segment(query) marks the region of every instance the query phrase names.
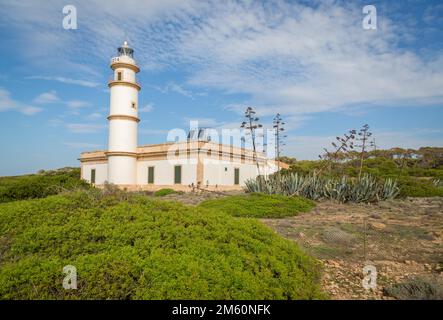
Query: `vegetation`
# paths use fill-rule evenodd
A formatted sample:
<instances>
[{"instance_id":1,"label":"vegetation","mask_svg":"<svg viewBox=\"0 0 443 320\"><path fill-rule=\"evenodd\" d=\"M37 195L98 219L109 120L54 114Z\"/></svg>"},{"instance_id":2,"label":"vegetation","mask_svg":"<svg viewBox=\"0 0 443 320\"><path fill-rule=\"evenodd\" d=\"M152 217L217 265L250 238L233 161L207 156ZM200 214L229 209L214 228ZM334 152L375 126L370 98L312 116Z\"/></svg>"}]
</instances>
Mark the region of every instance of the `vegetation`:
<instances>
[{"instance_id":1,"label":"vegetation","mask_svg":"<svg viewBox=\"0 0 443 320\"><path fill-rule=\"evenodd\" d=\"M41 171L37 174L14 177L0 177L0 203L18 200L38 198L42 198L51 195L57 194L63 191L81 188L88 189L90 185L80 179L80 168L66 168L53 171Z\"/></svg>"},{"instance_id":2,"label":"vegetation","mask_svg":"<svg viewBox=\"0 0 443 320\"><path fill-rule=\"evenodd\" d=\"M314 202L297 196L289 197L275 194L271 195L258 193L253 193L249 195L244 195L232 196L215 199L207 200L201 203L199 206L205 208L214 209L228 214L237 217L273 218L278 218L300 214L298 213L308 211L314 207Z\"/></svg>"},{"instance_id":3,"label":"vegetation","mask_svg":"<svg viewBox=\"0 0 443 320\"><path fill-rule=\"evenodd\" d=\"M319 267L316 261L303 253L293 242L283 239L255 219L233 217L229 214L201 206L193 207L116 190L106 192L94 189L87 191L76 191L40 199L18 201L0 204L0 299L310 299L323 298L319 284ZM78 277L77 290L65 290L61 283L65 276L61 271L66 264L76 266Z\"/></svg>"},{"instance_id":4,"label":"vegetation","mask_svg":"<svg viewBox=\"0 0 443 320\"><path fill-rule=\"evenodd\" d=\"M177 193L176 191L170 188L164 188L159 190L158 189L155 193L154 191L154 196L160 197L165 196L171 194Z\"/></svg>"},{"instance_id":5,"label":"vegetation","mask_svg":"<svg viewBox=\"0 0 443 320\"><path fill-rule=\"evenodd\" d=\"M374 150L365 152L364 162L361 168L362 172L362 176L368 174L380 180L389 179L397 181L400 191L399 196L424 197L443 196L443 186L439 181L443 181L443 148L421 148L418 150L395 148L388 150ZM361 158L361 154L353 151L344 152L341 148L338 152L329 152L318 161L297 161L294 159L283 159L292 166L282 173L297 173L303 175L308 175L316 173L326 177L330 177L340 179L343 175L352 178L357 178L360 172Z\"/></svg>"},{"instance_id":6,"label":"vegetation","mask_svg":"<svg viewBox=\"0 0 443 320\"><path fill-rule=\"evenodd\" d=\"M395 284L385 289L386 294L400 300L443 300L443 287L441 281L434 279L417 278L413 278L402 283Z\"/></svg>"},{"instance_id":7,"label":"vegetation","mask_svg":"<svg viewBox=\"0 0 443 320\"><path fill-rule=\"evenodd\" d=\"M380 181L370 175L366 175L357 179L350 179L345 176L338 178L320 176L315 174L309 175L300 175L297 173L291 173L280 176L274 175L265 178L261 177L246 181L246 189L250 192L262 192L268 194L280 194L288 196L295 195L302 196L306 198L314 200L323 199L332 199L343 203L348 202L363 202L368 203L395 198L399 192L396 182L390 179L384 181Z\"/></svg>"},{"instance_id":8,"label":"vegetation","mask_svg":"<svg viewBox=\"0 0 443 320\"><path fill-rule=\"evenodd\" d=\"M258 162L257 153L257 144L256 140L258 136L257 130L261 129L263 126L259 122L258 123L259 119L255 114L256 114L255 110L251 107L247 107L245 113L244 112L245 119L242 123L240 127L245 130L245 134L250 135L251 143L252 141L253 156L253 160L256 165L257 169L257 171L260 175L260 167Z\"/></svg>"}]
</instances>

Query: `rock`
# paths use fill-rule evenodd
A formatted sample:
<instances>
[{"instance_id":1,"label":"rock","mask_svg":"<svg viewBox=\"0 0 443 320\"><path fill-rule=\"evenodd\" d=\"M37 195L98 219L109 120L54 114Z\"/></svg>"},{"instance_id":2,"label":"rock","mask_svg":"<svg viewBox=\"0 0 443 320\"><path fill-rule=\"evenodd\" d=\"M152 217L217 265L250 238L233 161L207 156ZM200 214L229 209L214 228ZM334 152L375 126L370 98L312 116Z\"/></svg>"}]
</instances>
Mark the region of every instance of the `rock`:
<instances>
[{"instance_id":1,"label":"rock","mask_svg":"<svg viewBox=\"0 0 443 320\"><path fill-rule=\"evenodd\" d=\"M370 217L374 219L381 219L382 218L380 214L376 213L372 213Z\"/></svg>"},{"instance_id":2,"label":"rock","mask_svg":"<svg viewBox=\"0 0 443 320\"><path fill-rule=\"evenodd\" d=\"M375 230L383 230L386 226L385 224L378 222L370 222L370 227Z\"/></svg>"}]
</instances>

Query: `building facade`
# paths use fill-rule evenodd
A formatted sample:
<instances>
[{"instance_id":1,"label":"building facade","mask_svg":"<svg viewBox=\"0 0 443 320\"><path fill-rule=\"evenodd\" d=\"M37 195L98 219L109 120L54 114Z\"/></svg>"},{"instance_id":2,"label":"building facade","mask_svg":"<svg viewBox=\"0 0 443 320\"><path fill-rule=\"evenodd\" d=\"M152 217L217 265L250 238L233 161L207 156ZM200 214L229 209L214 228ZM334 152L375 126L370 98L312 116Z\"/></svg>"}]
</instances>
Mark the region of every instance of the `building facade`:
<instances>
[{"instance_id":1,"label":"building facade","mask_svg":"<svg viewBox=\"0 0 443 320\"><path fill-rule=\"evenodd\" d=\"M118 48L118 56L111 59L110 67L113 71L113 77L108 84L110 91L110 112L108 117L109 127L108 149L103 151L83 152L80 158L82 179L99 186L109 183L130 190L155 190L166 187L186 191L196 187L214 190L222 190L239 189L243 187L246 180L253 178L260 174L265 175L273 173L285 165L280 163L278 167L273 160L268 159L260 154L254 155L251 150L216 143L199 137L182 142L175 142L138 146L137 142L139 117L138 116L138 93L141 88L136 79L136 75L140 70L133 57L133 49L125 42L122 47Z\"/></svg>"}]
</instances>

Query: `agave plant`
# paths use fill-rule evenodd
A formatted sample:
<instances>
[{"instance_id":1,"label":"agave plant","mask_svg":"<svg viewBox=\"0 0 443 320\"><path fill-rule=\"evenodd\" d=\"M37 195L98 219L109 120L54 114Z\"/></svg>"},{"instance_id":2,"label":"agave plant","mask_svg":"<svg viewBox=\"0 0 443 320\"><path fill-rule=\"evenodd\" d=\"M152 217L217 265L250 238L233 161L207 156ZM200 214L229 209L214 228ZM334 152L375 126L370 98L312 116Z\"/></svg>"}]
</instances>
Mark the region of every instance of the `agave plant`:
<instances>
[{"instance_id":1,"label":"agave plant","mask_svg":"<svg viewBox=\"0 0 443 320\"><path fill-rule=\"evenodd\" d=\"M296 195L302 196L313 200L326 199L335 200L342 203L349 202L363 202L367 203L396 198L400 192L396 181L388 179L383 182L379 182L375 177L366 174L359 179L354 179L344 176L339 179L336 178L324 177L314 174L303 176L296 173L292 173L278 177L275 174L268 177L259 177L246 181L246 191L251 192L260 192L269 194Z\"/></svg>"},{"instance_id":2,"label":"agave plant","mask_svg":"<svg viewBox=\"0 0 443 320\"><path fill-rule=\"evenodd\" d=\"M382 199L380 200L386 200L393 199L399 195L400 189L397 185L397 182L389 178L388 180L387 178L383 186L381 194L382 195Z\"/></svg>"}]
</instances>

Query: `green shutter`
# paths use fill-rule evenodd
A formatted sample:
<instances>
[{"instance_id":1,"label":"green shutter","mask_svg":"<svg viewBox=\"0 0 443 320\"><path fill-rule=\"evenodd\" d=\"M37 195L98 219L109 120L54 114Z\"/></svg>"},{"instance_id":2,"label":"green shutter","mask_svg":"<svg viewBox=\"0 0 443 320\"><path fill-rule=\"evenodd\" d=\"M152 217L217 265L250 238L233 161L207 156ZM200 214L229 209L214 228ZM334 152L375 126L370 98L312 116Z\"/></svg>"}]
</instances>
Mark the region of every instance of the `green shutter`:
<instances>
[{"instance_id":1,"label":"green shutter","mask_svg":"<svg viewBox=\"0 0 443 320\"><path fill-rule=\"evenodd\" d=\"M178 165L174 167L174 183L177 184L181 184L182 176L181 178L182 173L181 171L182 167L179 165Z\"/></svg>"},{"instance_id":2,"label":"green shutter","mask_svg":"<svg viewBox=\"0 0 443 320\"><path fill-rule=\"evenodd\" d=\"M95 169L91 169L91 183L94 184L95 184L96 178L96 171Z\"/></svg>"},{"instance_id":3,"label":"green shutter","mask_svg":"<svg viewBox=\"0 0 443 320\"><path fill-rule=\"evenodd\" d=\"M235 168L234 173L234 183L235 185L239 185L239 174L240 176L239 168Z\"/></svg>"},{"instance_id":4,"label":"green shutter","mask_svg":"<svg viewBox=\"0 0 443 320\"><path fill-rule=\"evenodd\" d=\"M148 167L148 184L153 184L154 182L154 167L152 166L150 167Z\"/></svg>"}]
</instances>

